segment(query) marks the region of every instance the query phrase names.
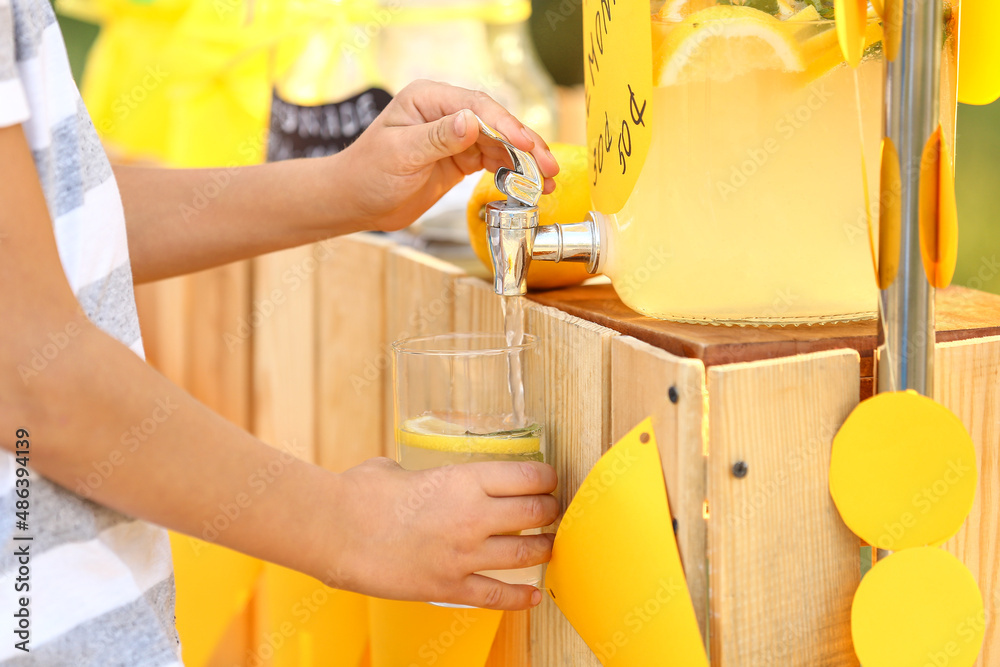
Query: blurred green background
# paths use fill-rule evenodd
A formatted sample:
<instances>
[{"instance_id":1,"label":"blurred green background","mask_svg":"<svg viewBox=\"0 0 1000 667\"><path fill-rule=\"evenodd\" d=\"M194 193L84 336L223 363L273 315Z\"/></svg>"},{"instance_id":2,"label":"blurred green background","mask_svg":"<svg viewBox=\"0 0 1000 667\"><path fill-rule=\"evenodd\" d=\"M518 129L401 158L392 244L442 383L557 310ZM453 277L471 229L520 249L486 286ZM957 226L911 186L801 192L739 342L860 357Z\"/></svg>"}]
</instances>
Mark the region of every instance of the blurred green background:
<instances>
[{"instance_id":1,"label":"blurred green background","mask_svg":"<svg viewBox=\"0 0 1000 667\"><path fill-rule=\"evenodd\" d=\"M956 154L957 181L956 185L960 220L959 260L954 283L1000 294L1000 178L1000 101L984 107L959 105ZM530 28L539 56L559 85L579 85L582 81L582 45L581 0L532 0L533 12ZM79 82L87 53L98 32L96 26L60 16L74 75Z\"/></svg>"}]
</instances>

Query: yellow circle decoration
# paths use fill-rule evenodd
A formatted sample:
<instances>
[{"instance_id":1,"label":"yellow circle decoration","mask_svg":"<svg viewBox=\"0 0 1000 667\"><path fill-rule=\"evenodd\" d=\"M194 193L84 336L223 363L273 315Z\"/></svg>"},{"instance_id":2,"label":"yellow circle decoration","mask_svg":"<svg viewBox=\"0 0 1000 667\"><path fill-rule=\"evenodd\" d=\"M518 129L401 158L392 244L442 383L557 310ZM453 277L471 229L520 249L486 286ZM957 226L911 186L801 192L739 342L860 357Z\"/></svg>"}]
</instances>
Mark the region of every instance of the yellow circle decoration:
<instances>
[{"instance_id":1,"label":"yellow circle decoration","mask_svg":"<svg viewBox=\"0 0 1000 667\"><path fill-rule=\"evenodd\" d=\"M972 574L957 558L942 549L931 547L921 547L898 552L878 562L862 581L855 596L852 608L852 635L857 656L864 667L971 667L978 657L985 634L985 612L982 597Z\"/></svg>"},{"instance_id":2,"label":"yellow circle decoration","mask_svg":"<svg viewBox=\"0 0 1000 667\"><path fill-rule=\"evenodd\" d=\"M956 533L971 510L977 482L976 455L972 440L961 421L945 407L928 398L911 391L879 394L859 404L849 416L834 438L830 471L830 491L837 508L848 527L868 543L882 549L896 551L907 548L941 544Z\"/></svg>"}]
</instances>

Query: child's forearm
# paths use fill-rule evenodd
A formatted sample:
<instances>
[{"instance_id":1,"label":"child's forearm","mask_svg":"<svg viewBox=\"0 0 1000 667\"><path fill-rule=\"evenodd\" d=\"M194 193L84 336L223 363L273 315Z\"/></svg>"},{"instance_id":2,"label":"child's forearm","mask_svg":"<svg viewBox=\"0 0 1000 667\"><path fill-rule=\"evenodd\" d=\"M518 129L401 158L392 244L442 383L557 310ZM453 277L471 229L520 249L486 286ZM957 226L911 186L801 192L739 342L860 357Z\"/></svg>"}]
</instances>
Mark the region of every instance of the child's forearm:
<instances>
[{"instance_id":1,"label":"child's forearm","mask_svg":"<svg viewBox=\"0 0 1000 667\"><path fill-rule=\"evenodd\" d=\"M439 83L417 82L405 88L350 147L335 156L229 169L171 170L120 167L115 169L126 214L133 273L137 283L187 273L260 254L363 229L397 230L413 222L462 177L483 168L494 170L510 161L504 148L480 135L477 115L502 133L519 149L532 152L544 177L544 191L552 191L558 166L542 140L486 95Z\"/></svg>"},{"instance_id":2,"label":"child's forearm","mask_svg":"<svg viewBox=\"0 0 1000 667\"><path fill-rule=\"evenodd\" d=\"M20 427L31 435L30 465L38 472L81 495L117 510L327 579L324 572L337 548L327 540L336 533L336 526L322 520L327 510L339 504L338 476L268 446L217 415L141 361L132 352L87 323L79 320L70 328L65 347L47 367L14 386L10 374L4 373L6 408L0 414L0 424L7 442Z\"/></svg>"},{"instance_id":3,"label":"child's forearm","mask_svg":"<svg viewBox=\"0 0 1000 667\"><path fill-rule=\"evenodd\" d=\"M549 525L558 515L558 503L550 494L557 484L553 469L540 463L492 462L408 472L387 459L375 459L337 475L267 446L215 414L145 364L130 351L83 320L75 320L73 333L59 355L25 387L16 386L9 373L0 373L0 430L11 445L18 428L30 433L30 466L55 482L119 511L310 574L329 585L383 597L451 602L503 609L521 609L538 604L541 595L530 586L505 584L473 573L483 570L521 568L549 560L552 534L512 536L512 532Z\"/></svg>"},{"instance_id":4,"label":"child's forearm","mask_svg":"<svg viewBox=\"0 0 1000 667\"><path fill-rule=\"evenodd\" d=\"M346 191L340 176L340 158L297 160L263 165L212 169L166 169L118 166L115 171L125 210L134 278L139 283L192 272L269 252L364 229L366 223L350 209L355 194Z\"/></svg>"}]
</instances>

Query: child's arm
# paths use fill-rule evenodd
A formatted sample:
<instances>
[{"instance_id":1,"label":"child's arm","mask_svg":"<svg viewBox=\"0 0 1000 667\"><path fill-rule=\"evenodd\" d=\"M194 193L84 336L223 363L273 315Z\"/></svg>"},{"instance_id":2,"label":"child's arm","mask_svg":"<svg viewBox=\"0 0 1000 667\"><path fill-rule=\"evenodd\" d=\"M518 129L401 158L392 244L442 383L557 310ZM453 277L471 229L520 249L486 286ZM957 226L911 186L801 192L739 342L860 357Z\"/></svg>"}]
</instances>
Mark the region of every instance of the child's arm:
<instances>
[{"instance_id":1,"label":"child's arm","mask_svg":"<svg viewBox=\"0 0 1000 667\"><path fill-rule=\"evenodd\" d=\"M220 543L312 575L332 585L370 594L407 599L430 599L508 609L529 607L535 588L508 585L473 574L476 570L521 567L548 559L551 536L501 536L503 532L546 525L556 516L553 469L539 463L487 463L408 473L389 460L374 460L338 475L280 453L208 410L82 316L64 275L31 154L20 125L0 130L0 444L13 451L17 428L30 433L30 467L56 482L113 508L195 536L204 536L205 527L237 506L239 514L217 538ZM58 333L68 341L41 372L25 374L34 353ZM100 483L86 481L95 466L113 469ZM407 504L419 488L423 505L414 509Z\"/></svg>"},{"instance_id":2,"label":"child's arm","mask_svg":"<svg viewBox=\"0 0 1000 667\"><path fill-rule=\"evenodd\" d=\"M480 133L472 111L506 135L516 147L531 151L548 178L559 170L541 137L527 129L487 95L439 83L418 82L402 90L357 141L341 153L326 158L297 160L233 169L174 170L119 167L115 170L125 208L133 275L138 283L185 273L264 253L363 229L399 229L411 223L466 174L501 166L499 147L477 143ZM554 188L554 182L547 178L546 190Z\"/></svg>"}]
</instances>

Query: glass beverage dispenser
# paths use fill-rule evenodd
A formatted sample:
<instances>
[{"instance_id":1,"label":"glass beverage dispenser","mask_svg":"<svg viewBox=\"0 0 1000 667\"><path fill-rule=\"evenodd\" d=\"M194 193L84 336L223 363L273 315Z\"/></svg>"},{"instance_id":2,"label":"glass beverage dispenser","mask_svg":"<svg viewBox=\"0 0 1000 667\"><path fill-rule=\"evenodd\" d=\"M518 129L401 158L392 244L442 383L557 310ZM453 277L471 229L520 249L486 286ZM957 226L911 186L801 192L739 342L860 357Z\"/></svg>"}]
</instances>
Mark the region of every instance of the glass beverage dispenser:
<instances>
[{"instance_id":1,"label":"glass beverage dispenser","mask_svg":"<svg viewBox=\"0 0 1000 667\"><path fill-rule=\"evenodd\" d=\"M878 294L872 257L877 231L883 88L884 21L870 7L863 42L849 63L839 42L832 0L652 0L648 12L603 0L584 1L584 72L587 86L588 146L594 211L585 222L559 229L536 228L526 250L509 242L510 233L494 234L498 273L516 273L520 260L588 261L590 268L608 275L623 302L636 311L656 318L718 324L798 324L873 318ZM953 137L955 23L949 10L945 20L944 53L943 117L946 136ZM516 201L488 206L488 222L493 228L510 230L519 226ZM522 289L515 276L497 280L496 291L511 294Z\"/></svg>"}]
</instances>

